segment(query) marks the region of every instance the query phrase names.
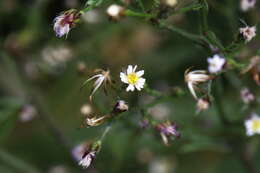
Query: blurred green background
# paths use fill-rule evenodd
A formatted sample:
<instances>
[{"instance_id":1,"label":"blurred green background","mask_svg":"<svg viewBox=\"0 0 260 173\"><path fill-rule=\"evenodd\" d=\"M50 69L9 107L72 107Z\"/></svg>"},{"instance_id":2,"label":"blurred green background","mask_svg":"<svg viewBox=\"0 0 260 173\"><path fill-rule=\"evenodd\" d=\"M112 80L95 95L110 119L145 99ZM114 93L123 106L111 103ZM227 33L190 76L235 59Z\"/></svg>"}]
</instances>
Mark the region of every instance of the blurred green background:
<instances>
[{"instance_id":1,"label":"blurred green background","mask_svg":"<svg viewBox=\"0 0 260 173\"><path fill-rule=\"evenodd\" d=\"M252 109L245 111L240 96L240 88L249 87L256 95L260 95L258 87L252 80L249 75L240 76L238 71L230 71L221 77L222 89L218 95L225 115L230 120L239 121L238 126L232 127L221 124L219 117L222 112L217 110L218 106L213 103L210 109L195 117L196 103L189 93L182 97L174 97L170 100L159 104L149 110L151 115L160 120L169 119L175 121L180 127L182 138L174 141L172 146L166 148L152 129L146 130L140 129L138 124L141 119L141 114L137 112L124 113L115 123L103 143L101 151L90 167L84 171L74 162L67 147L63 144L64 139L69 142L68 146L74 146L86 140L95 139L101 135L105 125L91 128L80 128L82 121L81 107L85 104L89 104L88 97L91 91L91 83L80 92L81 84L92 75L92 71L97 68L110 69L114 80L119 81L119 72L129 64L137 64L139 68L145 70L145 77L148 85L163 92L172 87L181 87L188 93L183 78L184 71L192 66L198 69L207 69L207 63L206 58L213 55L209 51L175 33L160 29L141 19L127 17L117 22L110 22L105 12L108 5L119 1L108 0L100 7L84 15L80 24L71 30L67 38L57 38L53 30L53 19L62 11L72 8L82 9L86 1L82 0L0 0L0 173L32 172L63 173L79 172L102 173L118 172L181 173L245 173L250 171L243 157L243 153L241 149L246 150L258 172L260 172L260 141L258 135L249 139L245 135L243 120L251 111L260 111L257 105ZM243 14L239 7L239 0L209 0L209 26L221 40L227 46L233 39L242 25L239 19L246 21L250 26L258 23L260 14L259 6ZM183 14L175 15L169 18L169 22L192 33L199 33L199 20L198 12L193 11ZM104 93L100 90L95 94L92 108L93 112L106 113L111 110L116 101L114 96L104 98ZM124 93L122 98L128 102L130 107L139 106L150 102L155 99L142 92ZM247 61L251 57L255 55L260 43L259 36L236 55L242 61ZM179 8L193 2L191 0L179 0ZM215 87L213 81L213 92Z\"/></svg>"}]
</instances>

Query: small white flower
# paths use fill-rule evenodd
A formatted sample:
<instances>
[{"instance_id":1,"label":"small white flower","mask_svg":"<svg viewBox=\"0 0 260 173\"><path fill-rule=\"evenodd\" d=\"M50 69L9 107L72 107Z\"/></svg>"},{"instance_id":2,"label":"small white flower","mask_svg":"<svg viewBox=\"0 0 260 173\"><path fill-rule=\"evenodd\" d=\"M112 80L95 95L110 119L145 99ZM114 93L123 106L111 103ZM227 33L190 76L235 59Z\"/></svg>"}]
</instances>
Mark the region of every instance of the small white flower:
<instances>
[{"instance_id":1,"label":"small white flower","mask_svg":"<svg viewBox=\"0 0 260 173\"><path fill-rule=\"evenodd\" d=\"M256 27L254 26L251 27L247 26L246 27L240 28L240 35L241 33L244 38L246 42L248 42L252 40L256 35Z\"/></svg>"},{"instance_id":2,"label":"small white flower","mask_svg":"<svg viewBox=\"0 0 260 173\"><path fill-rule=\"evenodd\" d=\"M185 82L186 82L191 93L196 100L197 98L197 96L195 92L196 86L197 85L200 83L202 83L208 81L212 79L212 76L208 75L206 71L202 70L189 71L189 70L190 69L186 70L184 75L185 77Z\"/></svg>"},{"instance_id":3,"label":"small white flower","mask_svg":"<svg viewBox=\"0 0 260 173\"><path fill-rule=\"evenodd\" d=\"M143 76L144 72L144 70L139 70L141 71L135 72L135 71L137 67L137 65L134 66L134 67L131 65L129 65L127 69L127 70L126 74L125 72L121 72L120 75L121 81L124 83L129 84L127 88L126 89L127 93L129 91L134 91L135 89L135 88L140 91L144 86L145 82L145 79L140 76Z\"/></svg>"},{"instance_id":4,"label":"small white flower","mask_svg":"<svg viewBox=\"0 0 260 173\"><path fill-rule=\"evenodd\" d=\"M100 72L100 74L95 75L90 78L83 83L83 86L90 81L94 79L96 79L96 81L95 81L93 86L94 88L90 96L90 100L92 100L92 97L93 95L104 82L104 86L106 90L106 85L109 84L111 84L112 83L110 75L110 72L109 71L105 71L101 69L97 69L99 70L96 70L96 72Z\"/></svg>"},{"instance_id":5,"label":"small white flower","mask_svg":"<svg viewBox=\"0 0 260 173\"><path fill-rule=\"evenodd\" d=\"M122 16L122 14L124 10L124 9L123 7L116 4L114 4L110 5L107 9L107 14L111 17L115 19L119 19L120 16Z\"/></svg>"},{"instance_id":6,"label":"small white flower","mask_svg":"<svg viewBox=\"0 0 260 173\"><path fill-rule=\"evenodd\" d=\"M223 59L220 55L216 54L211 58L211 57L207 59L208 63L209 63L208 70L211 73L216 73L220 72L223 68L224 65L226 61L224 57Z\"/></svg>"},{"instance_id":7,"label":"small white flower","mask_svg":"<svg viewBox=\"0 0 260 173\"><path fill-rule=\"evenodd\" d=\"M80 160L79 165L80 165L84 168L88 168L90 165L92 161L95 157L96 156L96 152L94 151L92 151L88 153L83 155L82 159Z\"/></svg>"},{"instance_id":8,"label":"small white flower","mask_svg":"<svg viewBox=\"0 0 260 173\"><path fill-rule=\"evenodd\" d=\"M254 7L256 3L256 0L241 0L240 2L240 6L241 10L245 12Z\"/></svg>"},{"instance_id":9,"label":"small white flower","mask_svg":"<svg viewBox=\"0 0 260 173\"><path fill-rule=\"evenodd\" d=\"M256 114L254 113L251 117L251 118L245 121L246 132L247 136L251 136L255 134L260 134L260 117Z\"/></svg>"}]
</instances>

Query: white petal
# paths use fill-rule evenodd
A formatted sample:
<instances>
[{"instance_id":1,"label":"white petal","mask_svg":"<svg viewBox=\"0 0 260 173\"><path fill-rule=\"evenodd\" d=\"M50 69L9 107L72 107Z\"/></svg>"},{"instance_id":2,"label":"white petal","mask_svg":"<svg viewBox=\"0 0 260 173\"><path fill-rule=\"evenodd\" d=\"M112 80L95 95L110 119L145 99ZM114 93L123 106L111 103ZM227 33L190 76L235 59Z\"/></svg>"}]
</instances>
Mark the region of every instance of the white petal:
<instances>
[{"instance_id":1,"label":"white petal","mask_svg":"<svg viewBox=\"0 0 260 173\"><path fill-rule=\"evenodd\" d=\"M137 65L135 65L133 69L133 71L134 73L137 67Z\"/></svg>"},{"instance_id":2,"label":"white petal","mask_svg":"<svg viewBox=\"0 0 260 173\"><path fill-rule=\"evenodd\" d=\"M129 65L127 69L127 74L131 74L133 72L133 68L132 65Z\"/></svg>"},{"instance_id":3,"label":"white petal","mask_svg":"<svg viewBox=\"0 0 260 173\"><path fill-rule=\"evenodd\" d=\"M127 77L125 73L121 72L120 75L121 81L125 83L128 83L128 81Z\"/></svg>"},{"instance_id":4,"label":"white petal","mask_svg":"<svg viewBox=\"0 0 260 173\"><path fill-rule=\"evenodd\" d=\"M135 88L134 85L130 84L126 89L127 93L129 91L134 91Z\"/></svg>"},{"instance_id":5,"label":"white petal","mask_svg":"<svg viewBox=\"0 0 260 173\"><path fill-rule=\"evenodd\" d=\"M191 93L196 100L197 98L197 97L193 86L191 82L189 82L188 85L188 87Z\"/></svg>"},{"instance_id":6,"label":"white petal","mask_svg":"<svg viewBox=\"0 0 260 173\"><path fill-rule=\"evenodd\" d=\"M135 74L139 77L140 77L144 74L144 70L140 70L142 71L139 71Z\"/></svg>"}]
</instances>

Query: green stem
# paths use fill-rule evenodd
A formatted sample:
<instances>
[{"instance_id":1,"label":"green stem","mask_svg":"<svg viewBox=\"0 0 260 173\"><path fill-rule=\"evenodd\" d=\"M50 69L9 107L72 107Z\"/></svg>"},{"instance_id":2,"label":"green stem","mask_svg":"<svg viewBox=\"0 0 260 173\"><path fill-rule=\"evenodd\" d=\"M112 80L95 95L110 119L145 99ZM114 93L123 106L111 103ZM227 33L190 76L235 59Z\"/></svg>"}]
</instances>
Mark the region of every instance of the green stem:
<instances>
[{"instance_id":1,"label":"green stem","mask_svg":"<svg viewBox=\"0 0 260 173\"><path fill-rule=\"evenodd\" d=\"M151 14L145 13L136 12L128 9L126 11L125 9L124 15L127 16L136 17L140 17L149 18L147 19L152 18L156 16Z\"/></svg>"},{"instance_id":2,"label":"green stem","mask_svg":"<svg viewBox=\"0 0 260 173\"><path fill-rule=\"evenodd\" d=\"M159 27L162 28L169 30L178 34L190 40L201 43L202 44L203 42L207 42L207 41L204 37L204 36L193 34L179 28L175 27L171 25L166 25L164 22L160 22Z\"/></svg>"}]
</instances>

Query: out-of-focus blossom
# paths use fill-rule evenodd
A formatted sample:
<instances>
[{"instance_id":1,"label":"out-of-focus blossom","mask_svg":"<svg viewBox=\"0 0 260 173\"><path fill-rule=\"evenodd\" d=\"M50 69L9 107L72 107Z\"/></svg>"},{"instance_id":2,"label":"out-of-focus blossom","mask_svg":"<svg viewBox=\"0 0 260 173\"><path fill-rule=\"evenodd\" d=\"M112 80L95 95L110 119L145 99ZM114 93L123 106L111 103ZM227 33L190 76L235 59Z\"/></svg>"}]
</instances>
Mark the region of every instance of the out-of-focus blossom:
<instances>
[{"instance_id":1,"label":"out-of-focus blossom","mask_svg":"<svg viewBox=\"0 0 260 173\"><path fill-rule=\"evenodd\" d=\"M100 73L93 76L84 82L83 86L90 81L94 79L96 79L96 81L94 83L92 92L89 98L90 98L91 101L93 95L103 83L106 91L106 88L108 84L112 84L112 81L110 76L110 72L109 70L105 71L101 69L97 69L96 71L95 69L95 72L99 72Z\"/></svg>"},{"instance_id":2,"label":"out-of-focus blossom","mask_svg":"<svg viewBox=\"0 0 260 173\"><path fill-rule=\"evenodd\" d=\"M240 6L241 10L245 12L252 8L254 8L255 4L256 4L256 0L240 0Z\"/></svg>"},{"instance_id":3,"label":"out-of-focus blossom","mask_svg":"<svg viewBox=\"0 0 260 173\"><path fill-rule=\"evenodd\" d=\"M100 22L101 21L101 17L99 13L99 11L94 9L95 10L88 11L88 12L83 14L82 19L86 22L90 24L96 24Z\"/></svg>"},{"instance_id":4,"label":"out-of-focus blossom","mask_svg":"<svg viewBox=\"0 0 260 173\"><path fill-rule=\"evenodd\" d=\"M73 9L66 11L61 14L62 15L57 16L54 20L54 26L53 28L55 32L57 37L61 37L65 35L67 36L72 27L74 27L79 20L80 14L77 10Z\"/></svg>"},{"instance_id":5,"label":"out-of-focus blossom","mask_svg":"<svg viewBox=\"0 0 260 173\"><path fill-rule=\"evenodd\" d=\"M115 106L114 105L113 113L121 113L127 111L128 111L129 107L127 103L123 100L118 100Z\"/></svg>"},{"instance_id":6,"label":"out-of-focus blossom","mask_svg":"<svg viewBox=\"0 0 260 173\"><path fill-rule=\"evenodd\" d=\"M176 0L163 0L163 3L170 7L173 7L177 5L178 1Z\"/></svg>"},{"instance_id":7,"label":"out-of-focus blossom","mask_svg":"<svg viewBox=\"0 0 260 173\"><path fill-rule=\"evenodd\" d=\"M251 115L250 119L247 119L245 122L246 132L247 136L251 136L255 134L260 134L260 117L258 115L254 113L254 114Z\"/></svg>"},{"instance_id":8,"label":"out-of-focus blossom","mask_svg":"<svg viewBox=\"0 0 260 173\"><path fill-rule=\"evenodd\" d=\"M72 50L69 48L65 46L61 46L57 47L48 47L43 49L42 54L43 59L45 63L51 66L57 66L65 64L67 62L72 59Z\"/></svg>"},{"instance_id":9,"label":"out-of-focus blossom","mask_svg":"<svg viewBox=\"0 0 260 173\"><path fill-rule=\"evenodd\" d=\"M208 75L206 71L202 70L189 71L189 69L185 71L185 82L186 82L191 93L196 100L197 98L197 96L195 90L198 84L209 81L209 80L213 79L213 77L209 75Z\"/></svg>"},{"instance_id":10,"label":"out-of-focus blossom","mask_svg":"<svg viewBox=\"0 0 260 173\"><path fill-rule=\"evenodd\" d=\"M149 121L146 119L144 119L140 121L139 124L140 128L142 128L143 129L148 127L149 125Z\"/></svg>"},{"instance_id":11,"label":"out-of-focus blossom","mask_svg":"<svg viewBox=\"0 0 260 173\"><path fill-rule=\"evenodd\" d=\"M246 27L240 28L240 34L242 35L246 42L248 42L252 40L256 35L256 27L254 26L251 27L247 26Z\"/></svg>"},{"instance_id":12,"label":"out-of-focus blossom","mask_svg":"<svg viewBox=\"0 0 260 173\"><path fill-rule=\"evenodd\" d=\"M80 111L82 115L88 115L92 113L92 108L90 104L84 104L83 106L82 104Z\"/></svg>"},{"instance_id":13,"label":"out-of-focus blossom","mask_svg":"<svg viewBox=\"0 0 260 173\"><path fill-rule=\"evenodd\" d=\"M155 158L150 162L149 167L149 173L173 173L175 172L174 169L176 165L175 165L176 163L174 161L166 159L167 158Z\"/></svg>"},{"instance_id":14,"label":"out-of-focus blossom","mask_svg":"<svg viewBox=\"0 0 260 173\"><path fill-rule=\"evenodd\" d=\"M248 88L243 88L240 93L241 95L241 99L242 99L244 103L249 104L249 103L254 101L255 100L255 96L250 92Z\"/></svg>"},{"instance_id":15,"label":"out-of-focus blossom","mask_svg":"<svg viewBox=\"0 0 260 173\"><path fill-rule=\"evenodd\" d=\"M50 173L69 173L68 169L63 165L58 165L53 167L47 172Z\"/></svg>"},{"instance_id":16,"label":"out-of-focus blossom","mask_svg":"<svg viewBox=\"0 0 260 173\"><path fill-rule=\"evenodd\" d=\"M141 71L135 72L135 71L137 67L137 65L134 66L134 67L131 65L129 65L126 72L121 72L120 75L121 81L124 83L129 84L127 88L126 89L127 93L129 91L134 91L135 89L135 88L140 91L144 86L145 82L145 79L140 76L143 76L144 72L144 70L139 70Z\"/></svg>"},{"instance_id":17,"label":"out-of-focus blossom","mask_svg":"<svg viewBox=\"0 0 260 173\"><path fill-rule=\"evenodd\" d=\"M86 72L86 70L87 68L85 63L81 61L80 60L77 64L77 70L79 73L80 74L85 74Z\"/></svg>"},{"instance_id":18,"label":"out-of-focus blossom","mask_svg":"<svg viewBox=\"0 0 260 173\"><path fill-rule=\"evenodd\" d=\"M223 68L226 62L225 58L222 58L219 54L215 54L211 59L211 57L207 59L208 63L209 63L208 70L211 73L216 73L220 72Z\"/></svg>"},{"instance_id":19,"label":"out-of-focus blossom","mask_svg":"<svg viewBox=\"0 0 260 173\"><path fill-rule=\"evenodd\" d=\"M252 57L249 64L242 72L242 74L246 73L250 71L254 80L255 80L256 84L260 86L260 56L256 56Z\"/></svg>"},{"instance_id":20,"label":"out-of-focus blossom","mask_svg":"<svg viewBox=\"0 0 260 173\"><path fill-rule=\"evenodd\" d=\"M148 109L148 112L155 120L160 121L165 120L167 118L171 111L169 107L167 105L163 104L159 104L155 105L155 106Z\"/></svg>"},{"instance_id":21,"label":"out-of-focus blossom","mask_svg":"<svg viewBox=\"0 0 260 173\"><path fill-rule=\"evenodd\" d=\"M112 19L117 20L124 15L125 8L121 6L116 4L114 4L110 5L107 9L107 13Z\"/></svg>"},{"instance_id":22,"label":"out-of-focus blossom","mask_svg":"<svg viewBox=\"0 0 260 173\"><path fill-rule=\"evenodd\" d=\"M27 122L31 120L36 116L37 112L36 108L32 105L28 104L28 105L23 106L19 116L21 121L23 122Z\"/></svg>"},{"instance_id":23,"label":"out-of-focus blossom","mask_svg":"<svg viewBox=\"0 0 260 173\"><path fill-rule=\"evenodd\" d=\"M156 125L155 127L157 131L159 131L163 141L165 145L169 145L169 138L174 139L180 137L180 132L177 131L177 125L175 123L168 121L167 122L161 123Z\"/></svg>"},{"instance_id":24,"label":"out-of-focus blossom","mask_svg":"<svg viewBox=\"0 0 260 173\"><path fill-rule=\"evenodd\" d=\"M197 111L199 112L205 110L207 110L209 108L210 104L210 102L206 99L200 98L199 100L198 98L197 105Z\"/></svg>"}]
</instances>

